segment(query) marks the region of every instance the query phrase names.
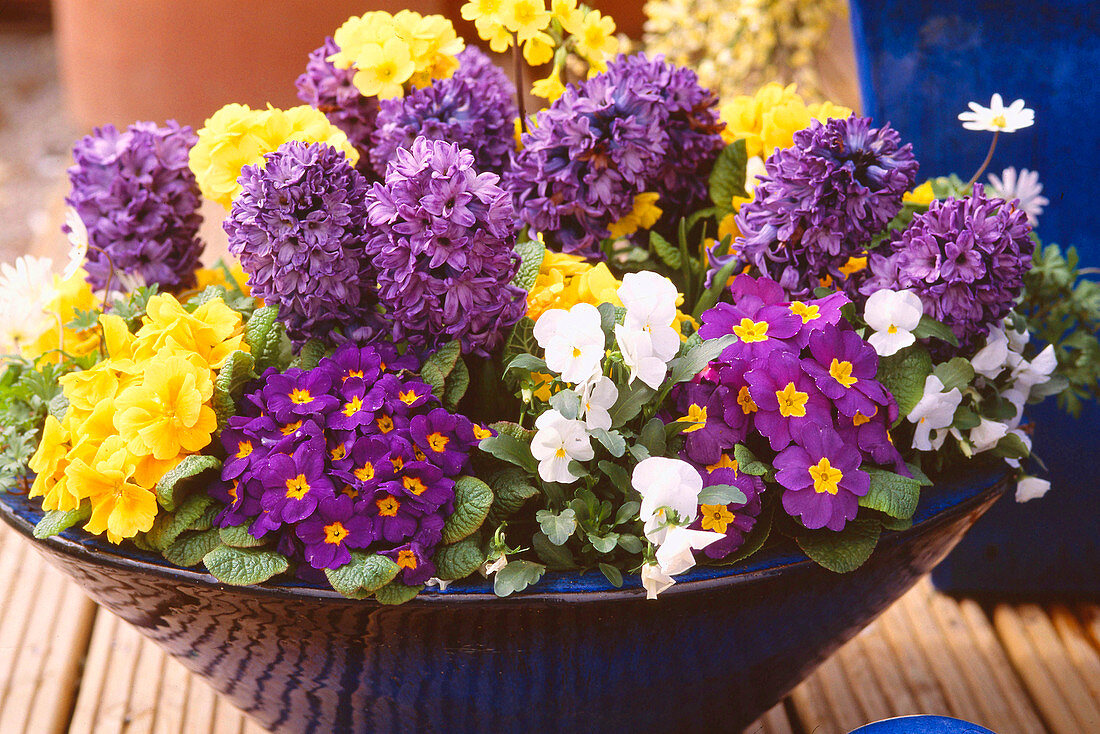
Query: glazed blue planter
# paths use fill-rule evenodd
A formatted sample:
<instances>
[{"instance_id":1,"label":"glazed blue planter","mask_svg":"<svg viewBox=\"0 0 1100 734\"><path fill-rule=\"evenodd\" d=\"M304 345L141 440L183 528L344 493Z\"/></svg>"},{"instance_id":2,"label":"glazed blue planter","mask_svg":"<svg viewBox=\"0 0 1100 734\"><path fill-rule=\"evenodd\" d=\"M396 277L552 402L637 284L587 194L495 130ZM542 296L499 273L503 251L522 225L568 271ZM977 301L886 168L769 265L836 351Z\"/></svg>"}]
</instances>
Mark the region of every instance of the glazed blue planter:
<instances>
[{"instance_id":1,"label":"glazed blue planter","mask_svg":"<svg viewBox=\"0 0 1100 734\"><path fill-rule=\"evenodd\" d=\"M944 480L924 493L912 529L884 533L872 558L856 571L842 576L825 570L792 549L766 551L747 563L723 568L695 568L656 601L648 601L634 577L621 589L611 588L601 574L549 574L533 591L498 600L484 581L465 581L397 607L344 599L333 592L300 584L266 584L256 587L228 587L205 574L169 566L160 557L114 547L76 530L34 545L49 561L74 578L93 599L132 624L268 728L281 732L606 732L739 731L782 698L834 650L860 630L939 562L1006 487L1004 472L988 471ZM0 517L28 538L41 513L26 498L0 494Z\"/></svg>"},{"instance_id":2,"label":"glazed blue planter","mask_svg":"<svg viewBox=\"0 0 1100 734\"><path fill-rule=\"evenodd\" d=\"M955 172L965 179L980 165L992 134L964 130L956 118L972 100L986 105L995 91L1008 102L1021 97L1035 112L1035 126L1001 137L989 171L997 173L1009 165L1038 171L1050 204L1040 218L1039 231L1043 241L1077 246L1083 266L1100 267L1100 234L1091 215L1100 160L1100 137L1087 132L1100 106L1100 11L1091 0L1062 0L1048 3L950 2L923 0L852 0L851 13L865 114L896 127L922 164L918 179ZM1100 472L1088 458L1100 454L1100 407L1089 405L1080 419L1070 419L1049 401L1028 414L1037 424L1033 448L1049 468L1050 492L1044 499L1017 506L1010 496L997 505L932 577L938 588L957 593L1100 598L1100 540L1095 531L1095 498L1100 495Z\"/></svg>"},{"instance_id":3,"label":"glazed blue planter","mask_svg":"<svg viewBox=\"0 0 1100 734\"><path fill-rule=\"evenodd\" d=\"M848 734L993 734L995 733L981 726L950 717L923 715L898 717L873 723L854 730Z\"/></svg>"}]
</instances>

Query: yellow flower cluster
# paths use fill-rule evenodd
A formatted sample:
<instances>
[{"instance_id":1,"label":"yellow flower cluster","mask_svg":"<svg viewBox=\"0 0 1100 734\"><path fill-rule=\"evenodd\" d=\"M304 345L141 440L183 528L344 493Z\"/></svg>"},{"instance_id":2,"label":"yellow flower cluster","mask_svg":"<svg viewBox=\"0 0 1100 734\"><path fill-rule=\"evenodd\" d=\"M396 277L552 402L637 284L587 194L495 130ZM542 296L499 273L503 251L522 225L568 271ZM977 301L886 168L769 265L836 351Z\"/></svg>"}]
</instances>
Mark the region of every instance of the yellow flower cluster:
<instances>
[{"instance_id":1,"label":"yellow flower cluster","mask_svg":"<svg viewBox=\"0 0 1100 734\"><path fill-rule=\"evenodd\" d=\"M417 88L428 86L432 79L448 79L460 65L455 56L465 48L462 39L458 37L450 20L440 15L424 16L413 11L403 10L394 15L384 11L374 11L350 18L334 33L334 40L340 51L327 58L339 68L357 70L352 81L364 96L385 99L404 96L406 82Z\"/></svg>"},{"instance_id":2,"label":"yellow flower cluster","mask_svg":"<svg viewBox=\"0 0 1100 734\"><path fill-rule=\"evenodd\" d=\"M744 138L746 142L747 155L767 157L777 148L786 148L792 146L794 133L809 126L812 120L817 119L823 122L828 119L848 117L852 113L851 109L828 102L807 105L797 92L795 83L785 86L773 82L765 85L753 95L737 95L720 107L721 116L726 125L723 135L727 142Z\"/></svg>"},{"instance_id":3,"label":"yellow flower cluster","mask_svg":"<svg viewBox=\"0 0 1100 734\"><path fill-rule=\"evenodd\" d=\"M659 197L658 193L645 192L635 195L632 211L609 226L610 237L617 239L631 235L640 229L647 230L654 226L664 211L657 206Z\"/></svg>"},{"instance_id":4,"label":"yellow flower cluster","mask_svg":"<svg viewBox=\"0 0 1100 734\"><path fill-rule=\"evenodd\" d=\"M76 310L89 311L96 309L99 305L90 285L86 280L87 272L82 268L67 279L54 275L54 296L45 306L45 312L57 317L56 323L23 349L24 356L33 359L49 354L48 361L57 362L61 359L57 349L73 357L85 356L99 347L99 331L93 328L77 331L67 326L76 316Z\"/></svg>"},{"instance_id":5,"label":"yellow flower cluster","mask_svg":"<svg viewBox=\"0 0 1100 734\"><path fill-rule=\"evenodd\" d=\"M159 479L187 456L206 448L218 424L211 403L216 372L234 350L244 349L242 316L216 297L188 313L171 294L151 297L142 326L134 335L118 315L99 316L109 357L87 370L66 374L60 380L68 406L62 420L48 416L39 448L28 465L37 474L29 496L42 496L44 510L72 510L88 499L92 510L85 529L94 534L105 533L115 543L151 529L158 508L153 489Z\"/></svg>"},{"instance_id":6,"label":"yellow flower cluster","mask_svg":"<svg viewBox=\"0 0 1100 734\"><path fill-rule=\"evenodd\" d=\"M263 156L289 141L325 143L343 151L352 165L358 161L358 154L343 132L331 124L322 112L305 104L285 110L270 107L255 111L244 105L233 103L223 107L207 120L199 131L197 144L190 150L189 165L196 177L204 197L218 202L228 209L241 190L237 180L244 165L263 165Z\"/></svg>"},{"instance_id":7,"label":"yellow flower cluster","mask_svg":"<svg viewBox=\"0 0 1100 734\"><path fill-rule=\"evenodd\" d=\"M847 5L841 0L648 0L644 6L647 17L644 36L645 50L652 55L660 52L672 63L696 68L702 84L725 98L756 88L767 80L782 79L799 83L815 97L820 95L820 79L814 66L814 57L827 43L831 24L842 21Z\"/></svg>"}]
</instances>

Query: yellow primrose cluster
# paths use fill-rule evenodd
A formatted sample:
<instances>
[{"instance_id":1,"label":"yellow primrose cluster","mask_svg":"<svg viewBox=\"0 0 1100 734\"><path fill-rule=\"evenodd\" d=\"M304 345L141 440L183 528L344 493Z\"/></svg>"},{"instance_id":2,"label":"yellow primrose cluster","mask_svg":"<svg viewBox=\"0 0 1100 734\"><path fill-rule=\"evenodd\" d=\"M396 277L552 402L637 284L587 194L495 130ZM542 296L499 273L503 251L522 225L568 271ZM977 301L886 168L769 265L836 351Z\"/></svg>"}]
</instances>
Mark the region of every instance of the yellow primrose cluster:
<instances>
[{"instance_id":1,"label":"yellow primrose cluster","mask_svg":"<svg viewBox=\"0 0 1100 734\"><path fill-rule=\"evenodd\" d=\"M696 68L702 84L725 98L756 88L767 80L782 79L799 83L814 96L820 95L820 79L814 66L814 57L827 43L831 25L847 11L843 0L648 0L643 7L647 16L644 36L645 50L651 54L664 54L670 63Z\"/></svg>"},{"instance_id":2,"label":"yellow primrose cluster","mask_svg":"<svg viewBox=\"0 0 1100 734\"><path fill-rule=\"evenodd\" d=\"M460 8L464 20L473 21L480 37L489 43L492 50L500 54L516 44L521 44L524 57L529 65L538 66L554 60L555 64L549 76L534 83L532 93L553 102L565 91L561 76L566 55L554 53L559 47L571 50L585 61L593 73L606 71L608 61L618 52L618 40L615 35L616 26L612 18L577 4L577 0L552 0L548 11L544 0L470 0Z\"/></svg>"},{"instance_id":3,"label":"yellow primrose cluster","mask_svg":"<svg viewBox=\"0 0 1100 734\"><path fill-rule=\"evenodd\" d=\"M285 110L270 107L255 111L244 105L233 103L223 107L207 120L199 131L197 144L190 151L189 163L204 197L218 202L228 209L241 188L237 181L244 165L263 165L263 156L289 141L325 143L343 151L352 165L358 161L358 154L343 132L331 124L321 111L305 104Z\"/></svg>"},{"instance_id":4,"label":"yellow primrose cluster","mask_svg":"<svg viewBox=\"0 0 1100 734\"><path fill-rule=\"evenodd\" d=\"M609 226L609 236L616 239L628 236L640 230L648 230L656 224L663 212L657 205L659 194L654 192L644 192L634 196L632 211Z\"/></svg>"},{"instance_id":5,"label":"yellow primrose cluster","mask_svg":"<svg viewBox=\"0 0 1100 734\"><path fill-rule=\"evenodd\" d=\"M462 39L458 37L450 20L440 15L424 16L413 11L403 10L394 15L380 10L349 18L334 34L334 40L340 51L327 58L339 68L356 70L352 81L364 96L385 99L404 96L406 82L415 87L427 87L432 80L449 78L459 66L455 56L465 48Z\"/></svg>"},{"instance_id":6,"label":"yellow primrose cluster","mask_svg":"<svg viewBox=\"0 0 1100 734\"><path fill-rule=\"evenodd\" d=\"M54 274L54 296L45 306L44 311L57 317L55 325L41 334L23 349L23 355L31 360L46 355L50 362L59 362L61 351L73 357L80 357L88 354L98 348L100 342L98 329L75 330L67 326L76 316L77 310L88 311L96 309L99 305L98 301L86 279L88 273L82 268L65 280Z\"/></svg>"},{"instance_id":7,"label":"yellow primrose cluster","mask_svg":"<svg viewBox=\"0 0 1100 734\"><path fill-rule=\"evenodd\" d=\"M95 534L105 533L115 543L150 529L158 509L153 489L159 479L187 456L206 448L218 424L211 403L216 372L235 350L245 350L242 316L216 297L188 313L171 294L151 297L143 323L135 335L120 317L101 314L99 321L109 357L86 370L67 374L59 379L68 405L62 420L47 417L40 446L28 465L37 474L29 496L43 496L43 510L72 510L88 499L92 512L84 529Z\"/></svg>"},{"instance_id":8,"label":"yellow primrose cluster","mask_svg":"<svg viewBox=\"0 0 1100 734\"><path fill-rule=\"evenodd\" d=\"M793 133L808 127L814 119L822 121L832 118L845 118L852 114L851 109L829 102L806 104L793 83L785 87L774 82L765 85L753 95L737 95L720 106L720 115L726 126L722 134L727 142L745 138L747 155L767 157L777 148L787 148L793 145Z\"/></svg>"}]
</instances>

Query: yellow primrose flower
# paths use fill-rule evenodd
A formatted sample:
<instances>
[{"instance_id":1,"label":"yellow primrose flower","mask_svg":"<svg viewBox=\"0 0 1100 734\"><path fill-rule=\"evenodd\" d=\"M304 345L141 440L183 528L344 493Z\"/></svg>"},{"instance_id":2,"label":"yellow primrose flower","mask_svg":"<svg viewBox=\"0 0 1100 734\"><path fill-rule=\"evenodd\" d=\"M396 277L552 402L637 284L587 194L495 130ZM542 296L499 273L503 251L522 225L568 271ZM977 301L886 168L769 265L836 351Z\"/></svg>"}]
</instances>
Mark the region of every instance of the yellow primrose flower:
<instances>
[{"instance_id":1,"label":"yellow primrose flower","mask_svg":"<svg viewBox=\"0 0 1100 734\"><path fill-rule=\"evenodd\" d=\"M82 420L90 416L98 406L115 398L119 389L119 375L109 366L109 360L97 364L90 369L68 373L60 378L59 382L69 403L69 407L66 413L67 418L71 412L74 420Z\"/></svg>"},{"instance_id":2,"label":"yellow primrose flower","mask_svg":"<svg viewBox=\"0 0 1100 734\"><path fill-rule=\"evenodd\" d=\"M368 44L361 49L357 57L355 67L357 71L353 78L353 82L363 95L369 97L376 96L382 99L402 97L404 92L403 85L416 72L416 66L413 61L409 44L400 38L393 37L388 39L382 44Z\"/></svg>"},{"instance_id":3,"label":"yellow primrose flower","mask_svg":"<svg viewBox=\"0 0 1100 734\"><path fill-rule=\"evenodd\" d=\"M559 21L566 33L573 35L578 35L583 27L585 16L584 11L578 8L577 0L552 0L551 5L551 13L553 17Z\"/></svg>"},{"instance_id":4,"label":"yellow primrose flower","mask_svg":"<svg viewBox=\"0 0 1100 734\"><path fill-rule=\"evenodd\" d=\"M158 508L154 493L133 482L134 461L120 436L111 436L102 443L90 463L81 458L75 459L68 471L70 481L81 489L81 494L92 502L92 514L84 528L95 535L106 531L109 540L114 544L151 528Z\"/></svg>"},{"instance_id":5,"label":"yellow primrose flower","mask_svg":"<svg viewBox=\"0 0 1100 734\"><path fill-rule=\"evenodd\" d=\"M146 489L153 490L160 479L169 471L175 468L188 454L182 453L169 459L163 460L157 459L152 454L135 458L135 462L133 479L135 483Z\"/></svg>"},{"instance_id":6,"label":"yellow primrose flower","mask_svg":"<svg viewBox=\"0 0 1100 734\"><path fill-rule=\"evenodd\" d=\"M37 450L28 463L29 468L37 474L28 496L32 498L41 496L43 509L69 511L79 507L80 496L72 490L66 476L66 470L69 464L71 449L68 432L56 418L48 416L45 423L41 440Z\"/></svg>"},{"instance_id":7,"label":"yellow primrose flower","mask_svg":"<svg viewBox=\"0 0 1100 734\"><path fill-rule=\"evenodd\" d=\"M928 206L935 198L931 182L932 181L928 180L914 188L912 192L905 192L903 195L903 202L917 205Z\"/></svg>"},{"instance_id":8,"label":"yellow primrose flower","mask_svg":"<svg viewBox=\"0 0 1100 734\"><path fill-rule=\"evenodd\" d=\"M478 31L479 37L488 42L491 50L496 53L504 53L513 45L513 36L502 24L487 17L483 17L475 21L475 27Z\"/></svg>"},{"instance_id":9,"label":"yellow primrose flower","mask_svg":"<svg viewBox=\"0 0 1100 734\"><path fill-rule=\"evenodd\" d=\"M592 10L585 15L580 27L575 35L577 53L590 63L591 67L601 72L606 70L606 61L615 54L618 48L618 39L614 36L616 28L613 19L607 16L602 16L599 10Z\"/></svg>"},{"instance_id":10,"label":"yellow primrose flower","mask_svg":"<svg viewBox=\"0 0 1100 734\"><path fill-rule=\"evenodd\" d=\"M635 195L631 212L609 226L609 236L616 239L627 236L636 232L640 229L647 230L656 224L663 212L657 205L659 194L654 192L643 192L643 193Z\"/></svg>"},{"instance_id":11,"label":"yellow primrose flower","mask_svg":"<svg viewBox=\"0 0 1100 734\"><path fill-rule=\"evenodd\" d=\"M742 138L746 140L746 155L768 157L777 148L787 148L793 145L793 134L809 126L812 120L817 119L823 122L829 118L850 116L852 110L829 102L807 106L793 83L785 86L773 82L764 86L754 95L739 95L721 106L720 113L726 127L722 134L727 143Z\"/></svg>"},{"instance_id":12,"label":"yellow primrose flower","mask_svg":"<svg viewBox=\"0 0 1100 734\"><path fill-rule=\"evenodd\" d=\"M325 143L343 151L352 165L358 161L358 155L344 133L330 123L321 111L304 104L285 111L270 107L265 110L253 110L243 104L228 104L208 118L198 133L198 141L189 153L189 165L197 180L204 197L220 203L227 209L241 190L237 180L244 165L264 165L263 156L289 141Z\"/></svg>"},{"instance_id":13,"label":"yellow primrose flower","mask_svg":"<svg viewBox=\"0 0 1100 734\"><path fill-rule=\"evenodd\" d=\"M532 66L540 66L549 62L554 58L554 39L549 35L541 31L540 30L525 40L523 50L524 59Z\"/></svg>"},{"instance_id":14,"label":"yellow primrose flower","mask_svg":"<svg viewBox=\"0 0 1100 734\"><path fill-rule=\"evenodd\" d=\"M499 19L506 29L517 34L520 40L524 41L533 37L543 31L549 26L552 16L550 12L545 9L544 0L504 0L502 4Z\"/></svg>"},{"instance_id":15,"label":"yellow primrose flower","mask_svg":"<svg viewBox=\"0 0 1100 734\"><path fill-rule=\"evenodd\" d=\"M138 457L152 454L157 460L168 460L184 452L197 452L206 447L217 425L216 415L208 404L213 394L212 371L196 356L186 357L174 355L150 359L144 363L142 383L127 388L116 400L115 428L126 442L129 452Z\"/></svg>"},{"instance_id":16,"label":"yellow primrose flower","mask_svg":"<svg viewBox=\"0 0 1100 734\"><path fill-rule=\"evenodd\" d=\"M504 0L470 0L461 6L460 12L461 16L464 20L476 22L480 20L485 19L499 24L503 6L504 6Z\"/></svg>"},{"instance_id":17,"label":"yellow primrose flower","mask_svg":"<svg viewBox=\"0 0 1100 734\"><path fill-rule=\"evenodd\" d=\"M547 100L552 103L556 101L564 94L565 88L561 81L558 68L556 65L547 77L543 79L535 81L532 86L532 93L533 95Z\"/></svg>"},{"instance_id":18,"label":"yellow primrose flower","mask_svg":"<svg viewBox=\"0 0 1100 734\"><path fill-rule=\"evenodd\" d=\"M222 286L228 289L237 288L246 296L252 295L248 282L248 275L238 261L234 259L228 264L229 272L228 276L223 268L200 268L195 271L197 282L195 289L198 293L211 286Z\"/></svg>"},{"instance_id":19,"label":"yellow primrose flower","mask_svg":"<svg viewBox=\"0 0 1100 734\"><path fill-rule=\"evenodd\" d=\"M90 285L85 279L88 273L81 268L66 280L54 274L54 297L46 304L45 311L51 315L56 314L58 322L23 348L23 355L32 360L54 350L62 349L76 358L90 353L99 347L99 332L94 328L79 331L63 326L75 318L77 310L90 311L99 308L99 301L94 294ZM60 356L55 353L46 358L52 362L59 362Z\"/></svg>"},{"instance_id":20,"label":"yellow primrose flower","mask_svg":"<svg viewBox=\"0 0 1100 734\"><path fill-rule=\"evenodd\" d=\"M221 298L214 298L201 305L189 314L171 294L158 294L149 300L143 325L137 333L137 341L134 346L134 356L138 361L148 359L167 350L185 354L194 354L204 360L211 369L219 369L233 352L239 350L248 351L248 346L243 340L243 323L240 313L228 307Z\"/></svg>"}]
</instances>

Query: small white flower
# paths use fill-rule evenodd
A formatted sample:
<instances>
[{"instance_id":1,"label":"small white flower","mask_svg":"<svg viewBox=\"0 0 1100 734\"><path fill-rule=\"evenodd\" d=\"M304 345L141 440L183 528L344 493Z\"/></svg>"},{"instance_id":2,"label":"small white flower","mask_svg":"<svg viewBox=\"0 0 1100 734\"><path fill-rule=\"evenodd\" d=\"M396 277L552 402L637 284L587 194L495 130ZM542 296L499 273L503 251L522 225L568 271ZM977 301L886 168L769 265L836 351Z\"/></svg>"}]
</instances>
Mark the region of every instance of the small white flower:
<instances>
[{"instance_id":1,"label":"small white flower","mask_svg":"<svg viewBox=\"0 0 1100 734\"><path fill-rule=\"evenodd\" d=\"M1017 484L1015 498L1018 503L1022 503L1035 499L1043 497L1051 487L1050 482L1033 476L1025 476L1020 479Z\"/></svg>"},{"instance_id":2,"label":"small white flower","mask_svg":"<svg viewBox=\"0 0 1100 734\"><path fill-rule=\"evenodd\" d=\"M615 324L616 342L623 357L623 361L630 370L629 384L638 379L656 391L664 380L667 370L667 363L656 354L650 333L645 331L628 329L624 324Z\"/></svg>"},{"instance_id":3,"label":"small white flower","mask_svg":"<svg viewBox=\"0 0 1100 734\"><path fill-rule=\"evenodd\" d=\"M674 511L685 525L695 518L698 505L698 497L702 489L702 479L698 471L688 463L681 460L664 457L649 457L636 465L632 474L632 486L641 496L640 518L645 522L644 529L647 538L657 545L664 541L670 519L668 511Z\"/></svg>"},{"instance_id":4,"label":"small white flower","mask_svg":"<svg viewBox=\"0 0 1100 734\"><path fill-rule=\"evenodd\" d=\"M1030 436L1024 431L1020 429L1015 429L1008 432L1015 435L1019 438L1029 454L1030 454L1032 447L1032 441ZM1019 468L1022 462L1018 459L1005 458L1005 462L1014 468ZM1018 420L1013 422L1018 424Z\"/></svg>"},{"instance_id":5,"label":"small white flower","mask_svg":"<svg viewBox=\"0 0 1100 734\"><path fill-rule=\"evenodd\" d=\"M1049 381L1051 375L1057 366L1057 359L1052 345L1048 345L1032 361L1021 361L1014 369L1012 374L1013 388L1027 394L1033 386L1044 384Z\"/></svg>"},{"instance_id":6,"label":"small white flower","mask_svg":"<svg viewBox=\"0 0 1100 734\"><path fill-rule=\"evenodd\" d=\"M929 375L926 379L923 396L907 417L909 421L916 424L913 447L922 451L938 450L947 436L947 429L954 420L954 414L962 399L962 395L957 387L945 393L942 381L934 375Z\"/></svg>"},{"instance_id":7,"label":"small white flower","mask_svg":"<svg viewBox=\"0 0 1100 734\"><path fill-rule=\"evenodd\" d=\"M958 119L963 122L963 128L970 130L1010 133L1031 126L1034 122L1034 111L1025 107L1025 102L1019 98L1006 108L1000 95L995 93L992 97L988 108L973 102L968 103L970 110L959 114Z\"/></svg>"},{"instance_id":8,"label":"small white flower","mask_svg":"<svg viewBox=\"0 0 1100 734\"><path fill-rule=\"evenodd\" d=\"M535 423L537 432L531 443L532 454L539 462L538 469L540 477L545 481L569 484L579 478L568 469L570 461L588 461L595 455L583 421L566 419L559 411L551 409L539 416Z\"/></svg>"},{"instance_id":9,"label":"small white flower","mask_svg":"<svg viewBox=\"0 0 1100 734\"><path fill-rule=\"evenodd\" d=\"M971 362L976 373L990 379L996 378L1003 370L1007 364L1009 352L1009 341L1002 326L993 326L986 338L986 345L976 353Z\"/></svg>"},{"instance_id":10,"label":"small white flower","mask_svg":"<svg viewBox=\"0 0 1100 734\"><path fill-rule=\"evenodd\" d=\"M601 317L596 307L586 303L577 303L567 311L562 309L549 309L540 316L534 328L534 335L540 347L544 348L547 367L554 372L560 374L563 381L576 384L583 383L599 372L605 349L605 338L601 326Z\"/></svg>"},{"instance_id":11,"label":"small white flower","mask_svg":"<svg viewBox=\"0 0 1100 734\"><path fill-rule=\"evenodd\" d=\"M0 352L13 352L55 326L57 320L46 311L46 305L57 295L53 283L52 264L49 259L30 256L20 256L13 265L6 263L0 264Z\"/></svg>"},{"instance_id":12,"label":"small white flower","mask_svg":"<svg viewBox=\"0 0 1100 734\"><path fill-rule=\"evenodd\" d=\"M1030 340L1030 335L1026 327L1020 330L1006 330L1006 336L1009 342L1009 349L1013 352L1018 353L1022 353L1024 349Z\"/></svg>"},{"instance_id":13,"label":"small white flower","mask_svg":"<svg viewBox=\"0 0 1100 734\"><path fill-rule=\"evenodd\" d=\"M624 326L631 331L644 331L649 335L654 355L666 363L677 355L680 345L679 335L671 325L676 319L676 302L679 296L674 284L667 278L652 272L646 271L626 274L617 293L626 308Z\"/></svg>"},{"instance_id":14,"label":"small white flower","mask_svg":"<svg viewBox=\"0 0 1100 734\"><path fill-rule=\"evenodd\" d=\"M675 583L674 579L670 576L662 571L660 567L656 564L644 564L641 570L641 582L647 593L647 599L656 599L659 593L663 592Z\"/></svg>"},{"instance_id":15,"label":"small white flower","mask_svg":"<svg viewBox=\"0 0 1100 734\"><path fill-rule=\"evenodd\" d=\"M988 178L993 189L997 196L1007 201L1019 199L1019 208L1025 212L1032 227L1036 226L1045 206L1049 204L1049 200L1041 194L1043 187L1038 178L1038 173L1024 168L1017 172L1013 166L1004 170L999 178L994 174L989 174Z\"/></svg>"},{"instance_id":16,"label":"small white flower","mask_svg":"<svg viewBox=\"0 0 1100 734\"><path fill-rule=\"evenodd\" d=\"M436 577L430 577L425 581L425 585L429 587L435 587L444 592L453 581L448 580L443 580Z\"/></svg>"},{"instance_id":17,"label":"small white flower","mask_svg":"<svg viewBox=\"0 0 1100 734\"><path fill-rule=\"evenodd\" d=\"M864 314L867 324L874 332L867 340L880 356L890 356L915 342L915 336L911 333L918 325L923 314L923 306L918 295L909 290L893 291L884 289L875 292L867 300Z\"/></svg>"},{"instance_id":18,"label":"small white flower","mask_svg":"<svg viewBox=\"0 0 1100 734\"><path fill-rule=\"evenodd\" d=\"M683 527L670 527L663 541L656 551L656 559L662 571L670 576L674 576L687 571L695 565L695 559L692 550L700 550L725 537L724 534L711 531L694 530Z\"/></svg>"},{"instance_id":19,"label":"small white flower","mask_svg":"<svg viewBox=\"0 0 1100 734\"><path fill-rule=\"evenodd\" d=\"M969 439L975 453L980 453L994 448L997 444L1008 432L1009 426L1003 423L981 417L979 425L970 430Z\"/></svg>"},{"instance_id":20,"label":"small white flower","mask_svg":"<svg viewBox=\"0 0 1100 734\"><path fill-rule=\"evenodd\" d=\"M508 560L505 554L502 553L498 558L493 561L488 561L483 565L482 574L487 578L501 570L508 564Z\"/></svg>"},{"instance_id":21,"label":"small white flower","mask_svg":"<svg viewBox=\"0 0 1100 734\"><path fill-rule=\"evenodd\" d=\"M89 242L87 229L79 215L73 207L68 207L66 214L65 223L68 227L67 238L70 244L67 263L61 276L63 280L67 280L76 274L86 258Z\"/></svg>"},{"instance_id":22,"label":"small white flower","mask_svg":"<svg viewBox=\"0 0 1100 734\"><path fill-rule=\"evenodd\" d=\"M609 411L614 405L618 398L618 389L610 378L601 375L599 378L585 382L582 393L582 408L584 415L585 425L588 430L600 429L611 430L612 422Z\"/></svg>"}]
</instances>

